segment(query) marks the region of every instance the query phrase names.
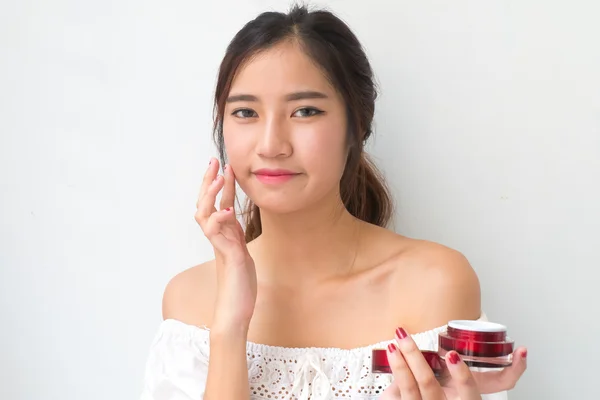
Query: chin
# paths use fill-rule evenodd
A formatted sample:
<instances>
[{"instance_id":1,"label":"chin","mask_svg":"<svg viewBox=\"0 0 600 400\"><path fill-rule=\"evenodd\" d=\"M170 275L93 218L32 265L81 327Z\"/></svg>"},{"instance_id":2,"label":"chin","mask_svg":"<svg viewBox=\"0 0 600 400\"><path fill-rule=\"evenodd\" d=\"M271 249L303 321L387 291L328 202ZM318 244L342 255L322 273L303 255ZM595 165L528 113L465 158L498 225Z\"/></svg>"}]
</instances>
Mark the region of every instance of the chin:
<instances>
[{"instance_id":1,"label":"chin","mask_svg":"<svg viewBox=\"0 0 600 400\"><path fill-rule=\"evenodd\" d=\"M289 214L306 208L307 204L302 199L297 196L284 196L279 195L275 196L260 196L260 198L254 199L251 201L256 205L264 212L275 214Z\"/></svg>"}]
</instances>

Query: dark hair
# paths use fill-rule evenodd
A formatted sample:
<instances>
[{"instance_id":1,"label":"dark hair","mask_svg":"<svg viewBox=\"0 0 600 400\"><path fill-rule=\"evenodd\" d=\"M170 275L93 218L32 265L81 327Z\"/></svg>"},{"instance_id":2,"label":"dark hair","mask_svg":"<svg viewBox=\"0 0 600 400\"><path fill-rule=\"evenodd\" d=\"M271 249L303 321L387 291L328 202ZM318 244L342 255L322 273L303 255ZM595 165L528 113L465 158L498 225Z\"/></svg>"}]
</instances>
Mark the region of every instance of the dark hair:
<instances>
[{"instance_id":1,"label":"dark hair","mask_svg":"<svg viewBox=\"0 0 600 400\"><path fill-rule=\"evenodd\" d=\"M252 56L285 40L294 40L321 68L345 102L348 128L347 141L349 152L344 172L340 182L340 194L344 205L353 216L361 220L381 226L386 226L390 220L393 208L391 196L382 176L364 151L364 145L371 135L377 92L370 63L359 41L346 24L329 11L319 10L311 11L305 6L296 5L288 13L266 12L249 22L237 33L228 46L219 71L215 95L214 137L222 164L226 163L223 133L224 108L233 80L241 65ZM244 218L246 227L245 236L247 243L261 234L260 209L248 199Z\"/></svg>"}]
</instances>

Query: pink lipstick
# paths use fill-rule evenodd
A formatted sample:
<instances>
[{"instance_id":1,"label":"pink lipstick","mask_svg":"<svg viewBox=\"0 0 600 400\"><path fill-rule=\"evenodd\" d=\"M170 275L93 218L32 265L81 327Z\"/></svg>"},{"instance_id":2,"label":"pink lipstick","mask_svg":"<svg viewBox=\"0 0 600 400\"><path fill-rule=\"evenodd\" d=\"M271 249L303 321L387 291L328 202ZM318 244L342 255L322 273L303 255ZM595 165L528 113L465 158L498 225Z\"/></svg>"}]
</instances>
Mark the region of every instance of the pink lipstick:
<instances>
[{"instance_id":1,"label":"pink lipstick","mask_svg":"<svg viewBox=\"0 0 600 400\"><path fill-rule=\"evenodd\" d=\"M257 179L263 183L268 184L278 184L286 182L290 180L300 174L293 171L284 169L260 169L253 172Z\"/></svg>"}]
</instances>

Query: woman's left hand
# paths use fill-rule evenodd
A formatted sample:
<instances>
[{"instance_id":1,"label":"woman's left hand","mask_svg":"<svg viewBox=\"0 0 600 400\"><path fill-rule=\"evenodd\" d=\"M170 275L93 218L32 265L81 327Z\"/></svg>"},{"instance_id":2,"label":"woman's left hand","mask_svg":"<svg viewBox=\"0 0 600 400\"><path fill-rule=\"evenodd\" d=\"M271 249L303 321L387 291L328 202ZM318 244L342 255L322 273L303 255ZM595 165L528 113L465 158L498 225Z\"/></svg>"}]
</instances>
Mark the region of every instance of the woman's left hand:
<instances>
[{"instance_id":1,"label":"woman's left hand","mask_svg":"<svg viewBox=\"0 0 600 400\"><path fill-rule=\"evenodd\" d=\"M446 354L445 361L449 374L443 385L437 380L432 370L414 341L402 328L398 328L396 335L398 345L390 344L387 349L389 362L394 377L394 381L383 393L379 400L482 400L481 394L502 392L514 388L517 382L526 369L526 348L519 348L514 351L512 365L499 371L485 372L472 372L456 352L452 351Z\"/></svg>"}]
</instances>

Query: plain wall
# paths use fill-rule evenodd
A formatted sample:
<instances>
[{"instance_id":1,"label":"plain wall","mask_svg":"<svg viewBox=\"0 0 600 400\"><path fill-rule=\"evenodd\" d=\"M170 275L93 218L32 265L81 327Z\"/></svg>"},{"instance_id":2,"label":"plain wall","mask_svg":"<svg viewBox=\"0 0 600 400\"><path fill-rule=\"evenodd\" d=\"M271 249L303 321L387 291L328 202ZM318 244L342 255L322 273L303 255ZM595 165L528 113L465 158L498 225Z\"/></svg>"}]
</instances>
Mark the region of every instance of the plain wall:
<instances>
[{"instance_id":1,"label":"plain wall","mask_svg":"<svg viewBox=\"0 0 600 400\"><path fill-rule=\"evenodd\" d=\"M0 3L0 399L127 400L139 397L148 348L159 324L162 292L171 275L212 257L212 251L193 218L199 185L209 157L215 153L210 136L213 91L218 64L231 37L248 20L266 9L286 10L288 1L119 1L31 0ZM600 30L597 1L436 1L342 0L324 2L348 22L365 45L381 85L372 150L395 192L398 210L395 228L400 233L441 242L465 253L481 279L484 308L490 319L506 323L517 342L529 346L529 369L510 399L598 399L594 380L598 374L599 294L598 285L600 210Z\"/></svg>"}]
</instances>

